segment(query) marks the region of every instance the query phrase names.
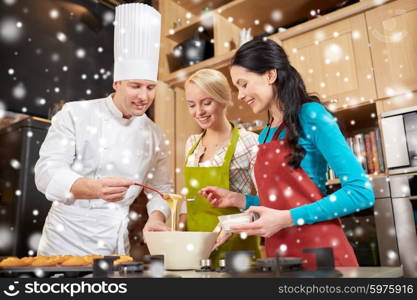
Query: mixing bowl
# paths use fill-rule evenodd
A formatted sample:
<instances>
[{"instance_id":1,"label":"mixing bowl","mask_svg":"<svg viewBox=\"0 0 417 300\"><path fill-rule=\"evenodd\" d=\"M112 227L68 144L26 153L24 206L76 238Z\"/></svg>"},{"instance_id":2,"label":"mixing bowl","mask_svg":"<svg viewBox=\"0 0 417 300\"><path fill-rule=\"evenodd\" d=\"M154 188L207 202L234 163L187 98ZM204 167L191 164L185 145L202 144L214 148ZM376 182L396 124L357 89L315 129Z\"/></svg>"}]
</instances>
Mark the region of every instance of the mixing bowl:
<instances>
[{"instance_id":1,"label":"mixing bowl","mask_svg":"<svg viewBox=\"0 0 417 300\"><path fill-rule=\"evenodd\" d=\"M144 231L144 239L147 245L151 255L164 255L164 261L165 269L170 270L200 269L200 263L201 259L207 259L210 255L212 249L216 241L217 233L213 232L190 232L176 231L154 232Z\"/></svg>"}]
</instances>

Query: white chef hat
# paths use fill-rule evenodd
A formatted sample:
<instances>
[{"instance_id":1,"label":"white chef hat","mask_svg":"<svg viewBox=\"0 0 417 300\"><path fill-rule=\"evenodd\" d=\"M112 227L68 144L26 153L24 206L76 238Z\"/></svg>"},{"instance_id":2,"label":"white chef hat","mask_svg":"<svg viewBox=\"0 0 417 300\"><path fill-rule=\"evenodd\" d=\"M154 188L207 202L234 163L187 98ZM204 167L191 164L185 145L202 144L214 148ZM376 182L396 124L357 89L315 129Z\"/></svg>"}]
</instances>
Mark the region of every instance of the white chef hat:
<instances>
[{"instance_id":1,"label":"white chef hat","mask_svg":"<svg viewBox=\"0 0 417 300\"><path fill-rule=\"evenodd\" d=\"M157 81L160 43L161 17L160 13L152 7L148 5L140 3L119 4L116 8L114 40L114 81L125 80L146 80Z\"/></svg>"}]
</instances>

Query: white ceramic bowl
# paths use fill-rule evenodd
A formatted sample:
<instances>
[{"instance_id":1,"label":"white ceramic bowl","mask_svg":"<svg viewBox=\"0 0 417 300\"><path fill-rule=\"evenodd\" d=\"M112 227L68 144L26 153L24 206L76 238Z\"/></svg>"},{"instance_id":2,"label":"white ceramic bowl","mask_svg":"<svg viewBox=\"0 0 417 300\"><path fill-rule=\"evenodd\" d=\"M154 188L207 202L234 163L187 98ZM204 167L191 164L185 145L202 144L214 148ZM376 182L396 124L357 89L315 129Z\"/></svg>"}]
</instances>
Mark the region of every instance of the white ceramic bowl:
<instances>
[{"instance_id":1,"label":"white ceramic bowl","mask_svg":"<svg viewBox=\"0 0 417 300\"><path fill-rule=\"evenodd\" d=\"M201 259L207 259L209 256L217 238L217 233L213 232L183 232L179 231L155 232L147 232L143 232L145 242L146 242L151 255L164 255L164 261L165 269L170 270L200 269L200 263Z\"/></svg>"}]
</instances>

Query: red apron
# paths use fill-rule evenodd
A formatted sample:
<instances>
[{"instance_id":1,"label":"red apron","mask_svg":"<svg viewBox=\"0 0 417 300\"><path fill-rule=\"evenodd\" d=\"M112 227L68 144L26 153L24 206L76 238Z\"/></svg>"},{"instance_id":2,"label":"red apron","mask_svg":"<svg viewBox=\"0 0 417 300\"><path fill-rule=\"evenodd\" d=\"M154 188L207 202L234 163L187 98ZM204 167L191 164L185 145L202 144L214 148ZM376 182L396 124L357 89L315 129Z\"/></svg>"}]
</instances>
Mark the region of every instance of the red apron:
<instances>
[{"instance_id":1,"label":"red apron","mask_svg":"<svg viewBox=\"0 0 417 300\"><path fill-rule=\"evenodd\" d=\"M286 164L289 159L285 157L293 152L286 139L278 140L278 136L284 128L283 122L274 135L271 142L259 145L254 171L261 205L267 207L280 210L288 210L300 206L312 203L323 198L321 191L309 177L301 167L294 169ZM274 257L278 248L281 257L301 257L306 260L305 267L314 267L316 262L313 254L301 252L303 249L329 247L333 248L335 262L335 266L358 266L355 254L343 230L339 218L309 225L295 226L282 230L265 240L266 257Z\"/></svg>"}]
</instances>

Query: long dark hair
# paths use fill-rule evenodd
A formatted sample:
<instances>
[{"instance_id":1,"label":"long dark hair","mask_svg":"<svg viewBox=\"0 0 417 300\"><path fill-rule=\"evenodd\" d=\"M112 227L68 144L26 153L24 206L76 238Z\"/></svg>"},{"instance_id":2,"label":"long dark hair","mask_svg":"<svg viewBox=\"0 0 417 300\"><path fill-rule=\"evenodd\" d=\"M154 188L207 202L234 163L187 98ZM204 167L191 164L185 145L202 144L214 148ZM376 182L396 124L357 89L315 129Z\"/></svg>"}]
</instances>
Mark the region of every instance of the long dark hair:
<instances>
[{"instance_id":1,"label":"long dark hair","mask_svg":"<svg viewBox=\"0 0 417 300\"><path fill-rule=\"evenodd\" d=\"M304 148L298 144L298 137L302 134L302 130L299 119L299 114L302 104L309 102L319 102L319 98L313 95L309 95L306 90L305 85L299 73L290 63L287 55L282 47L272 40L258 38L250 41L242 45L238 50L232 60L232 65L242 66L252 72L263 74L269 70L275 69L277 72L277 79L275 82L275 90L278 106L283 112L283 121L287 130L286 137L289 144L293 151L288 157L288 165L294 168L298 168L306 152Z\"/></svg>"}]
</instances>

